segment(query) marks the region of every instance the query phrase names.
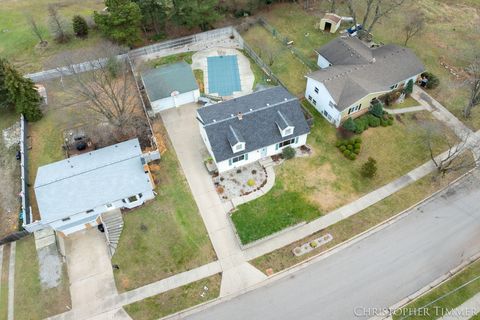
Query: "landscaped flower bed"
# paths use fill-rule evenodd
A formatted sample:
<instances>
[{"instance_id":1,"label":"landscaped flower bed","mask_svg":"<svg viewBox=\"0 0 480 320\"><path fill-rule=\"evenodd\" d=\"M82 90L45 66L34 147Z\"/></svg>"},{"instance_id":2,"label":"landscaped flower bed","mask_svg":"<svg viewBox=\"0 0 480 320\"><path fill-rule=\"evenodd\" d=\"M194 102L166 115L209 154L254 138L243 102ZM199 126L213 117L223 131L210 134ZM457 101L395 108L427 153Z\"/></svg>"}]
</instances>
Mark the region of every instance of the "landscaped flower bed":
<instances>
[{"instance_id":1,"label":"landscaped flower bed","mask_svg":"<svg viewBox=\"0 0 480 320\"><path fill-rule=\"evenodd\" d=\"M316 249L329 242L334 239L332 235L328 233L322 236L307 243L305 243L298 247L294 248L292 252L296 256L300 256L310 252L315 249Z\"/></svg>"}]
</instances>

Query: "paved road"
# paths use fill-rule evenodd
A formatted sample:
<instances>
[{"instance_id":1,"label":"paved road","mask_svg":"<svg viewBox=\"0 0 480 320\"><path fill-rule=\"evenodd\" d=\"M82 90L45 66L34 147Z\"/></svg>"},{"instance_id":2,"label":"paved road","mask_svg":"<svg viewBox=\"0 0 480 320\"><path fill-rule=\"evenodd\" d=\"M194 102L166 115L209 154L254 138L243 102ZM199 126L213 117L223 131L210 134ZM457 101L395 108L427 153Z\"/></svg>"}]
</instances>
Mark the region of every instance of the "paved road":
<instances>
[{"instance_id":1,"label":"paved road","mask_svg":"<svg viewBox=\"0 0 480 320\"><path fill-rule=\"evenodd\" d=\"M347 319L370 318L355 316L354 312L363 313L363 308L380 307L389 307L415 291L426 285L480 250L480 175L477 171L474 176L470 176L459 184L442 193L433 200L415 209L413 213L398 222L331 256L296 272L287 277L223 303L213 306L186 319L240 320L249 319L273 320L290 319L306 320L311 319Z\"/></svg>"}]
</instances>

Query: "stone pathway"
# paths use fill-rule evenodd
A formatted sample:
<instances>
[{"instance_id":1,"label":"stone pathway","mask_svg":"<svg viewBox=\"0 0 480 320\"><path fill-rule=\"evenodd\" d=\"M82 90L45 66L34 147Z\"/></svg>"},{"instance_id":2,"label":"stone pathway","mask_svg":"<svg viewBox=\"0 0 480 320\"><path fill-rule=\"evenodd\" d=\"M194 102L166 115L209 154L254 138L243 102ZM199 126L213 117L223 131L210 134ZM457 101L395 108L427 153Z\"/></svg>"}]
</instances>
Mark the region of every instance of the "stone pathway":
<instances>
[{"instance_id":1,"label":"stone pathway","mask_svg":"<svg viewBox=\"0 0 480 320\"><path fill-rule=\"evenodd\" d=\"M16 242L12 242L10 246L9 270L8 279L8 320L14 320L14 294L15 282L14 284L15 276L15 266L16 246Z\"/></svg>"}]
</instances>

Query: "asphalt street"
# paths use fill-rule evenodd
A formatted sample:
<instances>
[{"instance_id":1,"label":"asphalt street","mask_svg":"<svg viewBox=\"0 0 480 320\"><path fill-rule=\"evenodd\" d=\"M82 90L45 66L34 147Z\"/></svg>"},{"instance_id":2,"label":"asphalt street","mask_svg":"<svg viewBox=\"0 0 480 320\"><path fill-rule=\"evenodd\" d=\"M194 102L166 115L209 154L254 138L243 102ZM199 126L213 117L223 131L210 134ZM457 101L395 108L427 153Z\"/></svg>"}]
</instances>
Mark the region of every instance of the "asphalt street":
<instances>
[{"instance_id":1,"label":"asphalt street","mask_svg":"<svg viewBox=\"0 0 480 320\"><path fill-rule=\"evenodd\" d=\"M260 319L265 320L296 319L300 320L319 319L361 319L370 318L376 310L389 307L431 282L480 250L480 174L476 172L455 185L444 191L426 203L413 209L410 215L347 248L276 281L227 301L212 306L198 313L187 317L187 319L230 320Z\"/></svg>"}]
</instances>

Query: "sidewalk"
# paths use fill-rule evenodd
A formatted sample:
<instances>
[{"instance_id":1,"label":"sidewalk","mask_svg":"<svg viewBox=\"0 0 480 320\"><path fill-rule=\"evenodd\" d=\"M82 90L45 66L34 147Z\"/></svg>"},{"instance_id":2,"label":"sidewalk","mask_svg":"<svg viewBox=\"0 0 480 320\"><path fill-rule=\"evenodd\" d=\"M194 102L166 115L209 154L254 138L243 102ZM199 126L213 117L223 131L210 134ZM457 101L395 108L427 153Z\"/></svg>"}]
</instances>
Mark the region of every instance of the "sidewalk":
<instances>
[{"instance_id":1,"label":"sidewalk","mask_svg":"<svg viewBox=\"0 0 480 320\"><path fill-rule=\"evenodd\" d=\"M14 284L15 276L15 268L16 246L16 242L12 242L10 246L9 270L8 277L8 320L14 320L14 296L15 282Z\"/></svg>"}]
</instances>

